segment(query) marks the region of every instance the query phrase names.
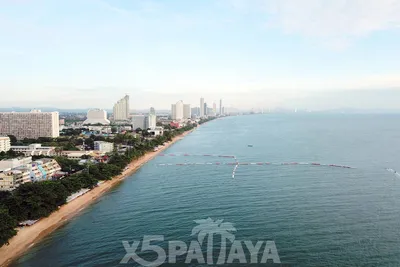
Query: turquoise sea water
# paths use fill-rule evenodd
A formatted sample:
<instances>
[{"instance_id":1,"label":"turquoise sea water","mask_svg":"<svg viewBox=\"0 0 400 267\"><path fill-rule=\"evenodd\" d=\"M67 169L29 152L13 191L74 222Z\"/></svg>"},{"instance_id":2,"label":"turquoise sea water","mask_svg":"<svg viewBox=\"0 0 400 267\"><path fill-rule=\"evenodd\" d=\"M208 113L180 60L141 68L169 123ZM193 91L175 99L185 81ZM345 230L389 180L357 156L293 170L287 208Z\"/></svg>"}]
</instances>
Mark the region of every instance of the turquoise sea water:
<instances>
[{"instance_id":1,"label":"turquoise sea water","mask_svg":"<svg viewBox=\"0 0 400 267\"><path fill-rule=\"evenodd\" d=\"M121 240L142 240L143 235L164 235L165 240L181 240L187 243L197 238L190 236L196 220L210 217L232 223L237 230L235 234L237 240L274 240L282 263L287 263L296 266L400 266L400 178L384 169L391 168L400 171L400 115L326 115L308 114L274 115L260 115L228 117L209 122L169 148L165 153L179 153L235 155L240 162L315 162L353 166L357 169L346 169L317 166L238 166L235 179L231 178L233 166L226 165L172 166L157 166L162 163L233 161L229 159L202 157L158 157L109 192L71 221L36 245L13 265L18 266L117 266L125 254ZM167 247L167 242L159 242L160 246ZM219 241L215 236L216 247Z\"/></svg>"}]
</instances>

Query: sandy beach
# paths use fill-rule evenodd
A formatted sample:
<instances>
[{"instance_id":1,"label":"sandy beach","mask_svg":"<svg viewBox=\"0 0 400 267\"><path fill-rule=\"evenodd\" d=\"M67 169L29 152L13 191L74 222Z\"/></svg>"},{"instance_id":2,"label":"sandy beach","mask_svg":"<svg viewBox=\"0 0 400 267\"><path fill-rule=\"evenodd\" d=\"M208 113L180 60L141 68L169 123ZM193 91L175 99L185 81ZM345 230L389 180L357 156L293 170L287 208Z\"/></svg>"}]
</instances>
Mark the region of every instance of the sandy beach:
<instances>
[{"instance_id":1,"label":"sandy beach","mask_svg":"<svg viewBox=\"0 0 400 267\"><path fill-rule=\"evenodd\" d=\"M0 248L0 266L7 266L14 260L21 255L41 239L61 226L95 201L106 192L129 176L137 170L144 164L152 159L171 145L193 131L194 130L183 133L182 135L176 137L170 142L156 152L150 152L137 160L132 161L121 175L113 178L112 180L106 181L87 193L79 197L64 205L58 210L52 213L49 217L43 218L33 225L31 226L20 228L18 230L18 234L9 240L9 245L5 245Z\"/></svg>"}]
</instances>

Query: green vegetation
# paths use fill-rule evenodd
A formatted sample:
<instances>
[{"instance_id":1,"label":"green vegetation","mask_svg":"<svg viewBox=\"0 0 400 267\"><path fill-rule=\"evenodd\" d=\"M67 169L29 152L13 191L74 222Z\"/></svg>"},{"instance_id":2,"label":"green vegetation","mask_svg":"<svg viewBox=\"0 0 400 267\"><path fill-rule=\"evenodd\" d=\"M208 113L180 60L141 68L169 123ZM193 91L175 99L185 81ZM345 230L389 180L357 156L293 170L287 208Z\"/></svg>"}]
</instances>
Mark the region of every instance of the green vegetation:
<instances>
[{"instance_id":1,"label":"green vegetation","mask_svg":"<svg viewBox=\"0 0 400 267\"><path fill-rule=\"evenodd\" d=\"M85 166L79 165L78 161L69 159L62 157L54 157L60 165L63 171L68 172L78 171L77 172L60 180L52 181L46 181L22 184L14 190L10 192L0 192L0 246L7 244L9 239L16 234L15 228L19 222L27 220L36 220L48 216L66 202L68 196L84 188L93 188L97 185L99 180L109 180L122 173L125 167L133 160L143 156L146 152L151 151L156 147L163 144L176 136L196 127L198 125L193 124L177 129L165 130L164 135L146 139L142 135L138 138L131 133L119 134L115 135L113 141L117 147L123 146L127 146L126 150L121 153L114 151L110 157L108 163L103 163L93 164L89 163ZM41 139L42 143L51 143L55 142L58 146L63 142L75 142L74 138L62 137L56 140L52 139ZM92 136L84 143L93 142L98 137ZM208 120L202 120L200 124L205 122Z\"/></svg>"},{"instance_id":2,"label":"green vegetation","mask_svg":"<svg viewBox=\"0 0 400 267\"><path fill-rule=\"evenodd\" d=\"M19 157L23 157L25 155L22 153L16 152L12 150L8 150L10 151L4 152L5 151L0 152L0 160L10 159Z\"/></svg>"}]
</instances>

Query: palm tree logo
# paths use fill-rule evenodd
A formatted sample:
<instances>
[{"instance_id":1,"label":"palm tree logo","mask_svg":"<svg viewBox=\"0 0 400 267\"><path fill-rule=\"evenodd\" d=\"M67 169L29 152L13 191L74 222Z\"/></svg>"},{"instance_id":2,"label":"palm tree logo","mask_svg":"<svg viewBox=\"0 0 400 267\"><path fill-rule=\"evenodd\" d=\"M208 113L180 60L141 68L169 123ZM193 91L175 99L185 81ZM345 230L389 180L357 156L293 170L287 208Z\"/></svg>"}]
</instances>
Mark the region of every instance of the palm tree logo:
<instances>
[{"instance_id":1,"label":"palm tree logo","mask_svg":"<svg viewBox=\"0 0 400 267\"><path fill-rule=\"evenodd\" d=\"M235 236L230 232L235 232L236 230L232 223L227 222L223 222L223 220L214 220L210 218L205 219L195 220L193 221L199 225L193 227L191 236L195 236L197 233L199 243L202 244L206 235L208 235L207 246L207 264L213 264L213 235L221 235L221 247L220 254L218 260L218 264L221 264L225 262L226 250L226 240L229 239L232 243L235 239Z\"/></svg>"}]
</instances>

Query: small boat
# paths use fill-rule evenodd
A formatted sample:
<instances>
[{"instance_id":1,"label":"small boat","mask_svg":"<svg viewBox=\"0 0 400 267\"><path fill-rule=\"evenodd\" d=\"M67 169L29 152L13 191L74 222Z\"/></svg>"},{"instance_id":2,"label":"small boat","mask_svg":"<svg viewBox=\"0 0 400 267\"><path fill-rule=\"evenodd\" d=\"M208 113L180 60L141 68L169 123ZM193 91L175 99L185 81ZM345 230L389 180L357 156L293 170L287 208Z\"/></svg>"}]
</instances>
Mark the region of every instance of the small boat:
<instances>
[{"instance_id":1,"label":"small boat","mask_svg":"<svg viewBox=\"0 0 400 267\"><path fill-rule=\"evenodd\" d=\"M252 144L248 144L248 147L253 147L253 145Z\"/></svg>"}]
</instances>

